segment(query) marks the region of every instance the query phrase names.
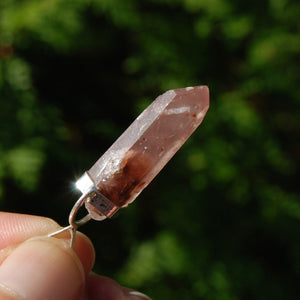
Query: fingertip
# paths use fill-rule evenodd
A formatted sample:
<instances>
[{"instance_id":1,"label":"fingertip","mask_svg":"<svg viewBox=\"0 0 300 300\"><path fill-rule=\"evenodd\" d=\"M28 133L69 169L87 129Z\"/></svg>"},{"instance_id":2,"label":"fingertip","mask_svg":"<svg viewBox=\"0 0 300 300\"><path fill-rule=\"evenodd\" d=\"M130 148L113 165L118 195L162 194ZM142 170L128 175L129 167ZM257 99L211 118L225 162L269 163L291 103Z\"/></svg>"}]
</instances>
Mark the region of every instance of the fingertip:
<instances>
[{"instance_id":1,"label":"fingertip","mask_svg":"<svg viewBox=\"0 0 300 300\"><path fill-rule=\"evenodd\" d=\"M17 299L79 299L83 292L85 277L84 269L78 257L65 240L45 237L37 237L29 240L19 245L6 259L2 264L0 268L0 297L8 292L6 291L11 291L18 295Z\"/></svg>"},{"instance_id":2,"label":"fingertip","mask_svg":"<svg viewBox=\"0 0 300 300\"><path fill-rule=\"evenodd\" d=\"M86 287L87 299L92 300L96 299L99 300L151 300L151 298L146 295L142 293L122 286L114 280L110 278L92 273L91 272L87 280Z\"/></svg>"},{"instance_id":3,"label":"fingertip","mask_svg":"<svg viewBox=\"0 0 300 300\"><path fill-rule=\"evenodd\" d=\"M92 300L90 299L107 300L117 300L115 299L121 300L125 300L124 295L124 293L122 287L115 281L107 277L98 275L93 273L91 273L88 278L87 280L86 287L87 299Z\"/></svg>"},{"instance_id":4,"label":"fingertip","mask_svg":"<svg viewBox=\"0 0 300 300\"><path fill-rule=\"evenodd\" d=\"M143 293L136 291L132 290L128 293L129 297L128 300L152 300L151 298Z\"/></svg>"},{"instance_id":5,"label":"fingertip","mask_svg":"<svg viewBox=\"0 0 300 300\"><path fill-rule=\"evenodd\" d=\"M78 231L76 231L75 242L72 251L74 251L81 262L82 265L86 275L88 275L92 268L95 262L95 256L96 256L94 247L90 239L84 234ZM52 235L53 238L65 240L66 243L71 250L71 237L70 230L67 230L60 233L53 236Z\"/></svg>"},{"instance_id":6,"label":"fingertip","mask_svg":"<svg viewBox=\"0 0 300 300\"><path fill-rule=\"evenodd\" d=\"M95 262L95 250L93 245L90 239L85 235L80 232L77 232L73 251L74 250L80 260L85 272L85 274L88 274L91 270Z\"/></svg>"}]
</instances>

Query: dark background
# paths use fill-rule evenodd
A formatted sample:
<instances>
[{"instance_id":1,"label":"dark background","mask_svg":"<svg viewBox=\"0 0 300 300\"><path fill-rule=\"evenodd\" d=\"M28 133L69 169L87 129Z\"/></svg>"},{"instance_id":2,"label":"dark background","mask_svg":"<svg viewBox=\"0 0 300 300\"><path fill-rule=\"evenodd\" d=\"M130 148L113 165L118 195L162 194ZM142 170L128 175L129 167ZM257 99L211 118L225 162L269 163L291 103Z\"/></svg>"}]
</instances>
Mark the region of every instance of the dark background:
<instances>
[{"instance_id":1,"label":"dark background","mask_svg":"<svg viewBox=\"0 0 300 300\"><path fill-rule=\"evenodd\" d=\"M112 219L101 222L91 222L81 229L93 240L97 251L96 271L116 279L122 284L143 291L155 299L205 299L222 300L253 299L298 299L300 295L300 249L299 148L300 58L300 2L285 0L254 1L204 0L101 0L5 1L0 2L0 206L3 211L45 215L66 226L69 212L78 195L72 185L98 158L151 101L168 89L204 84L209 86L211 93L211 107L203 123L167 166L133 204Z\"/></svg>"}]
</instances>

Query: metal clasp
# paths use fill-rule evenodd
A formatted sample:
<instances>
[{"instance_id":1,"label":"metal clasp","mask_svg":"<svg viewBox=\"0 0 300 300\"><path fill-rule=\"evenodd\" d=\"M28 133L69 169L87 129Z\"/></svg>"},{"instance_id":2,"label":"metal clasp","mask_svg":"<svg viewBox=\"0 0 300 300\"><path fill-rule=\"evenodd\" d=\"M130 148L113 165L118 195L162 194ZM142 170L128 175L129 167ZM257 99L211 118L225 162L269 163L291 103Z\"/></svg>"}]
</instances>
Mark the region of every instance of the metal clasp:
<instances>
[{"instance_id":1,"label":"metal clasp","mask_svg":"<svg viewBox=\"0 0 300 300\"><path fill-rule=\"evenodd\" d=\"M70 245L73 248L75 242L76 232L78 228L86 223L92 219L99 220L103 220L108 217L111 217L119 208L113 204L110 200L100 193L86 172L75 184L78 189L83 193L81 197L77 200L70 212L69 217L69 225L47 236L54 236L60 233L70 229L71 234L71 238ZM80 208L84 205L85 204L87 209L89 212L86 216L76 221L76 217Z\"/></svg>"}]
</instances>

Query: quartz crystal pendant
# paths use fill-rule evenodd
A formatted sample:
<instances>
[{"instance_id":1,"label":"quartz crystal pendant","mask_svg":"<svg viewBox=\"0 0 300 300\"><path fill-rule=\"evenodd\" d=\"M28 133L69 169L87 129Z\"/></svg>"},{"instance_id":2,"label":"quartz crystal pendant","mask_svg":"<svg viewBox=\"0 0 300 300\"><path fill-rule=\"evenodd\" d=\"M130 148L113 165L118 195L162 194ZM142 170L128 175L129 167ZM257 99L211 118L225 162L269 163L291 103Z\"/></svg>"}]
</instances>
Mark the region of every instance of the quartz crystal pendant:
<instances>
[{"instance_id":1,"label":"quartz crystal pendant","mask_svg":"<svg viewBox=\"0 0 300 300\"><path fill-rule=\"evenodd\" d=\"M168 91L160 96L147 108L142 113L91 168L77 181L76 186L87 196L85 204L91 218L99 220L112 216L114 212L132 202L160 171L194 131L201 123L209 107L209 91L207 86L197 86L172 90Z\"/></svg>"}]
</instances>

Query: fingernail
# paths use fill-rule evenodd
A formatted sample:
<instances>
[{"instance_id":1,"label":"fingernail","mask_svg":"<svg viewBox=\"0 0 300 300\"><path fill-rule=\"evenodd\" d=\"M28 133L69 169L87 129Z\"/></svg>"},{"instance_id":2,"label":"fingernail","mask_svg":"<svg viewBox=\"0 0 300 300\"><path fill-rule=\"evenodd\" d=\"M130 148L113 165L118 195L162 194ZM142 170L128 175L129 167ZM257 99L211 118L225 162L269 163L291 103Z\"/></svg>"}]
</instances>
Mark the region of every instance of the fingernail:
<instances>
[{"instance_id":1,"label":"fingernail","mask_svg":"<svg viewBox=\"0 0 300 300\"><path fill-rule=\"evenodd\" d=\"M131 296L137 296L135 297L131 297L132 299L136 299L136 297L143 298L141 299L151 300L151 298L144 294L140 292L136 291L130 291L128 294Z\"/></svg>"},{"instance_id":2,"label":"fingernail","mask_svg":"<svg viewBox=\"0 0 300 300\"><path fill-rule=\"evenodd\" d=\"M12 297L16 299L74 299L81 294L84 282L84 271L79 259L74 252L65 241L53 238L34 238L21 244L8 256L2 264L0 270L0 299L2 294L7 295L7 291L11 291ZM16 293L19 297L15 298Z\"/></svg>"}]
</instances>

